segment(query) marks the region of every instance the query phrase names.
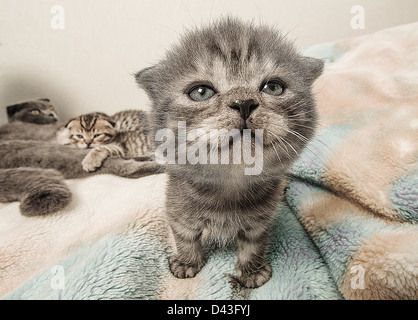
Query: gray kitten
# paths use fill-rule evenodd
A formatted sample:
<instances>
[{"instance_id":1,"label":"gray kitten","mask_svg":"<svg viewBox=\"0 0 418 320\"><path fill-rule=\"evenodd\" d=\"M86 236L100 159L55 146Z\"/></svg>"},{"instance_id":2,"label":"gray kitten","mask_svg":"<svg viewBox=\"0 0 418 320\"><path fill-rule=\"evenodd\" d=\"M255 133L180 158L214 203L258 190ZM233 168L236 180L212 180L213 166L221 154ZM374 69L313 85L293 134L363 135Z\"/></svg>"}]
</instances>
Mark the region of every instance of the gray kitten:
<instances>
[{"instance_id":1,"label":"gray kitten","mask_svg":"<svg viewBox=\"0 0 418 320\"><path fill-rule=\"evenodd\" d=\"M167 216L176 241L177 252L169 261L171 271L178 278L194 277L205 264L204 252L201 241L202 231L207 228L221 244L234 240L238 243L237 279L244 287L253 288L261 286L270 279L272 271L266 255L266 247L270 227L280 199L285 176L293 162L313 135L316 122L315 102L310 86L323 70L323 61L302 56L275 30L269 27L247 24L235 19L227 18L206 27L186 33L177 46L173 47L159 64L136 73L137 82L147 93L152 102L153 133L166 128L178 135L179 121L185 121L188 130L201 128L207 132L214 129L238 130L242 132L251 130L252 146L256 146L255 129L262 130L262 151L263 171L257 175L246 175L244 170L248 167L245 163L213 164L170 164L167 169L169 177L166 198ZM231 137L227 135L220 138L232 152ZM212 146L207 146L207 153L212 152ZM180 150L176 139L176 154ZM155 142L157 149L162 143Z\"/></svg>"},{"instance_id":2,"label":"gray kitten","mask_svg":"<svg viewBox=\"0 0 418 320\"><path fill-rule=\"evenodd\" d=\"M8 118L9 123L13 122L18 121L29 123L42 124L49 124L54 123L58 121L58 116L55 107L51 104L49 99L45 98L33 100L23 102L6 107Z\"/></svg>"}]
</instances>

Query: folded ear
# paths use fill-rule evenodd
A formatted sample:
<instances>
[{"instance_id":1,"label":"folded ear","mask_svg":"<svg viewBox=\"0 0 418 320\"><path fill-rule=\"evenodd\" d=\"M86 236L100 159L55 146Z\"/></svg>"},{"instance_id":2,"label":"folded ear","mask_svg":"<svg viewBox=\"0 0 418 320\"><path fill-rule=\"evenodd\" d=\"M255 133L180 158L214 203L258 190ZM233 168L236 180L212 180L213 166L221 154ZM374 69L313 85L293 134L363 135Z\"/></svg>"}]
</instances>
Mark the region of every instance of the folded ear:
<instances>
[{"instance_id":1,"label":"folded ear","mask_svg":"<svg viewBox=\"0 0 418 320\"><path fill-rule=\"evenodd\" d=\"M50 99L46 98L43 98L39 99L39 100L47 102L50 102Z\"/></svg>"},{"instance_id":2,"label":"folded ear","mask_svg":"<svg viewBox=\"0 0 418 320\"><path fill-rule=\"evenodd\" d=\"M302 57L302 61L304 65L305 71L305 79L311 84L322 74L324 66L324 64L323 60L311 57Z\"/></svg>"},{"instance_id":3,"label":"folded ear","mask_svg":"<svg viewBox=\"0 0 418 320\"><path fill-rule=\"evenodd\" d=\"M9 120L15 113L16 113L29 106L29 103L25 102L23 103L17 104L9 106L6 107L7 112Z\"/></svg>"},{"instance_id":4,"label":"folded ear","mask_svg":"<svg viewBox=\"0 0 418 320\"><path fill-rule=\"evenodd\" d=\"M66 128L70 129L71 127L70 123L71 124L74 120L75 122L76 118L72 118L74 119L70 119L65 125L65 129Z\"/></svg>"},{"instance_id":5,"label":"folded ear","mask_svg":"<svg viewBox=\"0 0 418 320\"><path fill-rule=\"evenodd\" d=\"M111 128L114 128L116 125L117 124L113 121L109 119L106 119L106 121L110 124Z\"/></svg>"},{"instance_id":6,"label":"folded ear","mask_svg":"<svg viewBox=\"0 0 418 320\"><path fill-rule=\"evenodd\" d=\"M136 73L135 76L136 81L142 89L144 89L148 95L151 99L155 99L156 97L157 91L156 84L158 83L156 77L157 77L156 72L157 67L156 66L152 66L144 69Z\"/></svg>"}]
</instances>

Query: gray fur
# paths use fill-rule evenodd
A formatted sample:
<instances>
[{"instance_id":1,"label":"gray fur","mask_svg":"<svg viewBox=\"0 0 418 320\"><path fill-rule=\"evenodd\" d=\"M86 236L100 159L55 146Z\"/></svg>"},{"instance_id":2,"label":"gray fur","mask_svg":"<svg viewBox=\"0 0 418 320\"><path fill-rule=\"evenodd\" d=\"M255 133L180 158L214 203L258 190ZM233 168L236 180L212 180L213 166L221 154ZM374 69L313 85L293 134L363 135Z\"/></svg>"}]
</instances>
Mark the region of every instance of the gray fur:
<instances>
[{"instance_id":1,"label":"gray fur","mask_svg":"<svg viewBox=\"0 0 418 320\"><path fill-rule=\"evenodd\" d=\"M245 164L209 165L173 164L167 170L169 175L166 203L168 220L176 241L177 252L169 261L172 273L179 278L194 277L205 264L205 259L201 236L204 229L209 229L213 237L220 243L237 242L238 246L237 279L243 286L251 288L262 286L271 276L271 270L266 255L266 246L270 226L282 194L286 173L313 134L316 121L315 101L311 91L311 84L322 73L323 61L302 57L275 29L249 24L228 17L206 27L186 33L177 46L173 47L162 61L137 73L136 78L139 85L146 91L152 102L152 121L154 134L158 129L168 128L177 133L177 121L186 121L188 130L202 128L207 131L213 129L242 129L243 125L251 129L263 129L263 148L264 168L261 174L253 176L244 175ZM203 102L192 101L187 95L188 89L196 83L205 83L215 88L217 94ZM285 92L277 97L260 92L260 87L265 81L278 77L285 85ZM256 106L244 124L235 104L235 100L250 101Z\"/></svg>"},{"instance_id":2,"label":"gray fur","mask_svg":"<svg viewBox=\"0 0 418 320\"><path fill-rule=\"evenodd\" d=\"M15 169L0 169L0 202L21 201L20 208L23 215L30 216L43 215L56 212L64 208L70 203L72 196L70 191L63 181L63 177L58 171L51 169L27 168L19 168Z\"/></svg>"},{"instance_id":3,"label":"gray fur","mask_svg":"<svg viewBox=\"0 0 418 320\"><path fill-rule=\"evenodd\" d=\"M104 162L102 167L93 173L89 173L83 170L81 163L83 159L89 151L88 149L81 149L58 145L43 141L0 141L0 168L17 168L24 167L33 168L54 169L60 172L65 179L72 179L81 178L97 174L111 174L129 178L139 178L153 173L157 173L161 166L156 165L155 161L146 161L140 162L132 159L126 160L119 157L111 157Z\"/></svg>"},{"instance_id":4,"label":"gray fur","mask_svg":"<svg viewBox=\"0 0 418 320\"><path fill-rule=\"evenodd\" d=\"M55 138L55 131L63 124L42 124L44 125L30 123L26 123L18 121L0 126L0 141L13 140L30 140L49 141L53 142Z\"/></svg>"}]
</instances>

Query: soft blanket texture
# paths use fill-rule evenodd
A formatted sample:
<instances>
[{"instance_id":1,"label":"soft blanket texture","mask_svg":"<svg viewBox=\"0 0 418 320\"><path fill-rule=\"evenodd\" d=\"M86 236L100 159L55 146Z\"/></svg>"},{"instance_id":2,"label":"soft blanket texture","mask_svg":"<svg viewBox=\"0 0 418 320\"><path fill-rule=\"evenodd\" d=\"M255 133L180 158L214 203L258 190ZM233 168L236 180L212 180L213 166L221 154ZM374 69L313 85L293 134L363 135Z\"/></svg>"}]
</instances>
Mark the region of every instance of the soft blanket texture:
<instances>
[{"instance_id":1,"label":"soft blanket texture","mask_svg":"<svg viewBox=\"0 0 418 320\"><path fill-rule=\"evenodd\" d=\"M210 243L206 244L208 260L201 272L193 279L176 279L168 270L168 256L174 251L174 242L164 216L164 189L167 175L163 174L137 179L129 179L106 175L67 181L74 199L68 208L54 215L28 218L19 214L18 203L0 204L0 296L6 299L343 299L418 299L418 140L418 23L381 31L371 35L316 46L306 52L310 55L325 58L327 62L325 73L314 85L321 117L317 135L294 166L286 191L286 201L279 205L269 244L269 257L273 270L272 279L258 289L243 289L234 280L234 266L237 256L235 248L219 248Z\"/></svg>"}]
</instances>

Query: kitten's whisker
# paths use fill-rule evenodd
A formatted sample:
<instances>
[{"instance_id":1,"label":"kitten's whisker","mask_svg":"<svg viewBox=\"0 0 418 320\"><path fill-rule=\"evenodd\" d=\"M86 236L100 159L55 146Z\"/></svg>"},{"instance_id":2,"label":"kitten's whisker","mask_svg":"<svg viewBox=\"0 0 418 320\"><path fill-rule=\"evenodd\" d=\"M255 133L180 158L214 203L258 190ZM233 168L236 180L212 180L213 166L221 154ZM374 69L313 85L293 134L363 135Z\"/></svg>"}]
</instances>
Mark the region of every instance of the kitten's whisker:
<instances>
[{"instance_id":1,"label":"kitten's whisker","mask_svg":"<svg viewBox=\"0 0 418 320\"><path fill-rule=\"evenodd\" d=\"M191 19L196 29L198 26L196 24L195 19L194 21L193 17L190 12L186 5L182 2L183 5Z\"/></svg>"},{"instance_id":2,"label":"kitten's whisker","mask_svg":"<svg viewBox=\"0 0 418 320\"><path fill-rule=\"evenodd\" d=\"M256 9L259 19L260 26L262 23L263 25L263 20L262 18L260 9L258 5L257 4L256 0L253 0L254 6L255 4Z\"/></svg>"},{"instance_id":3,"label":"kitten's whisker","mask_svg":"<svg viewBox=\"0 0 418 320\"><path fill-rule=\"evenodd\" d=\"M299 133L294 131L287 131L290 133L299 138L299 139L308 143L310 142L306 137ZM335 150L332 149L322 141L316 137L314 137L313 136L312 141L316 140L317 141L326 148L332 153L335 154ZM323 153L321 153L321 157L322 155L328 162L332 164L332 161ZM309 146L307 144L307 149L310 150ZM324 165L326 165L325 162Z\"/></svg>"},{"instance_id":4,"label":"kitten's whisker","mask_svg":"<svg viewBox=\"0 0 418 320\"><path fill-rule=\"evenodd\" d=\"M293 126L294 125L301 127L309 128L310 129L314 129L314 127L312 126L306 126L295 122L301 121L305 121L307 122L311 120L302 120L290 119L289 122L291 122ZM344 138L344 137L334 132L329 131L328 134L331 134L342 139ZM323 125L319 123L317 123L316 126L319 126L326 129L329 127Z\"/></svg>"},{"instance_id":5,"label":"kitten's whisker","mask_svg":"<svg viewBox=\"0 0 418 320\"><path fill-rule=\"evenodd\" d=\"M310 139L309 139L300 133L296 131L292 130L289 130L284 127L277 127L297 137L301 140L308 143L315 140L317 141L325 147L330 151L334 153L335 153L335 150L332 149L325 143L316 136L314 136ZM271 124L274 125L276 124Z\"/></svg>"},{"instance_id":6,"label":"kitten's whisker","mask_svg":"<svg viewBox=\"0 0 418 320\"><path fill-rule=\"evenodd\" d=\"M298 106L297 108L296 106L294 110L284 109L283 110L285 113L286 111L286 117L291 118L301 119L301 118L306 121L313 121L317 116L318 115L314 112L306 110L307 111L302 112L298 110ZM291 113L296 112L298 113L293 114Z\"/></svg>"},{"instance_id":7,"label":"kitten's whisker","mask_svg":"<svg viewBox=\"0 0 418 320\"><path fill-rule=\"evenodd\" d=\"M299 114L290 115L287 117L291 119L290 120L296 121L307 122L312 122L312 119L304 119L299 117L302 116L306 114L307 113L297 113ZM297 118L298 117L300 118ZM295 119L296 118L298 119Z\"/></svg>"},{"instance_id":8,"label":"kitten's whisker","mask_svg":"<svg viewBox=\"0 0 418 320\"><path fill-rule=\"evenodd\" d=\"M284 138L282 138L283 142L284 142L294 151L296 155L300 155L299 154L295 149L296 148L292 148L294 147Z\"/></svg>"},{"instance_id":9,"label":"kitten's whisker","mask_svg":"<svg viewBox=\"0 0 418 320\"><path fill-rule=\"evenodd\" d=\"M283 130L297 137L301 140L305 142L309 142L309 139L298 132L297 132L293 130L289 130L284 127L282 127Z\"/></svg>"},{"instance_id":10,"label":"kitten's whisker","mask_svg":"<svg viewBox=\"0 0 418 320\"><path fill-rule=\"evenodd\" d=\"M274 149L277 156L279 160L279 162L282 162L280 157L277 151L277 150L274 145L273 142L270 143Z\"/></svg>"},{"instance_id":11,"label":"kitten's whisker","mask_svg":"<svg viewBox=\"0 0 418 320\"><path fill-rule=\"evenodd\" d=\"M299 121L297 120L289 120L289 122L293 125L294 125L310 129L314 129L316 127L312 126L308 126L297 123Z\"/></svg>"},{"instance_id":12,"label":"kitten's whisker","mask_svg":"<svg viewBox=\"0 0 418 320\"><path fill-rule=\"evenodd\" d=\"M316 139L327 148L331 151L334 152L334 150L330 149L328 146L318 139L314 137L312 140L307 139L306 137L299 133L294 131L290 131L284 128L281 129L283 129L289 133L290 133L295 136L300 140L306 143L305 147L315 158L316 159L320 160L319 154L323 157L330 163L332 163L332 162L324 153L320 153L319 150L315 149L316 152L313 151L309 145L309 142L314 140L315 139ZM291 145L284 137L280 138L270 131L268 131L272 134L279 140L284 140L282 141L286 143L291 147ZM322 160L322 163L326 166L328 165ZM313 159L309 156L308 156L312 162ZM293 147L291 148L294 150L295 150Z\"/></svg>"},{"instance_id":13,"label":"kitten's whisker","mask_svg":"<svg viewBox=\"0 0 418 320\"><path fill-rule=\"evenodd\" d=\"M268 132L274 136L278 142L279 143L278 145L279 147L288 157L290 159L292 158L288 151L287 147L284 144L285 149L284 150L282 146L281 145L281 139L278 137L272 132L268 130Z\"/></svg>"},{"instance_id":14,"label":"kitten's whisker","mask_svg":"<svg viewBox=\"0 0 418 320\"><path fill-rule=\"evenodd\" d=\"M270 131L270 133L276 137L277 140L278 138L278 141L281 141L285 143L294 151L297 156L298 154L298 152L294 149L292 145L288 143L285 139L281 137L277 137L274 133ZM287 153L289 156L290 157L291 157L289 153L287 151ZM286 146L286 150L288 150L287 148Z\"/></svg>"},{"instance_id":15,"label":"kitten's whisker","mask_svg":"<svg viewBox=\"0 0 418 320\"><path fill-rule=\"evenodd\" d=\"M313 160L320 160L320 157L319 159L318 154L313 151L308 145L307 143L304 147L307 150L312 154L313 158L310 155L306 154L307 157L313 162L315 161ZM290 144L287 140L283 138L283 139L286 143ZM326 165L326 162L325 164L322 160L323 165L327 166Z\"/></svg>"},{"instance_id":16,"label":"kitten's whisker","mask_svg":"<svg viewBox=\"0 0 418 320\"><path fill-rule=\"evenodd\" d=\"M299 117L305 115L312 115L310 116L315 115L309 111L305 111L305 112L298 113L293 115L289 115L286 117L291 118ZM307 119L304 121L313 121L308 119Z\"/></svg>"},{"instance_id":17,"label":"kitten's whisker","mask_svg":"<svg viewBox=\"0 0 418 320\"><path fill-rule=\"evenodd\" d=\"M287 107L283 108L283 110L288 111L292 111L294 110L299 106L304 103L309 102L309 100L305 99L303 99Z\"/></svg>"}]
</instances>

